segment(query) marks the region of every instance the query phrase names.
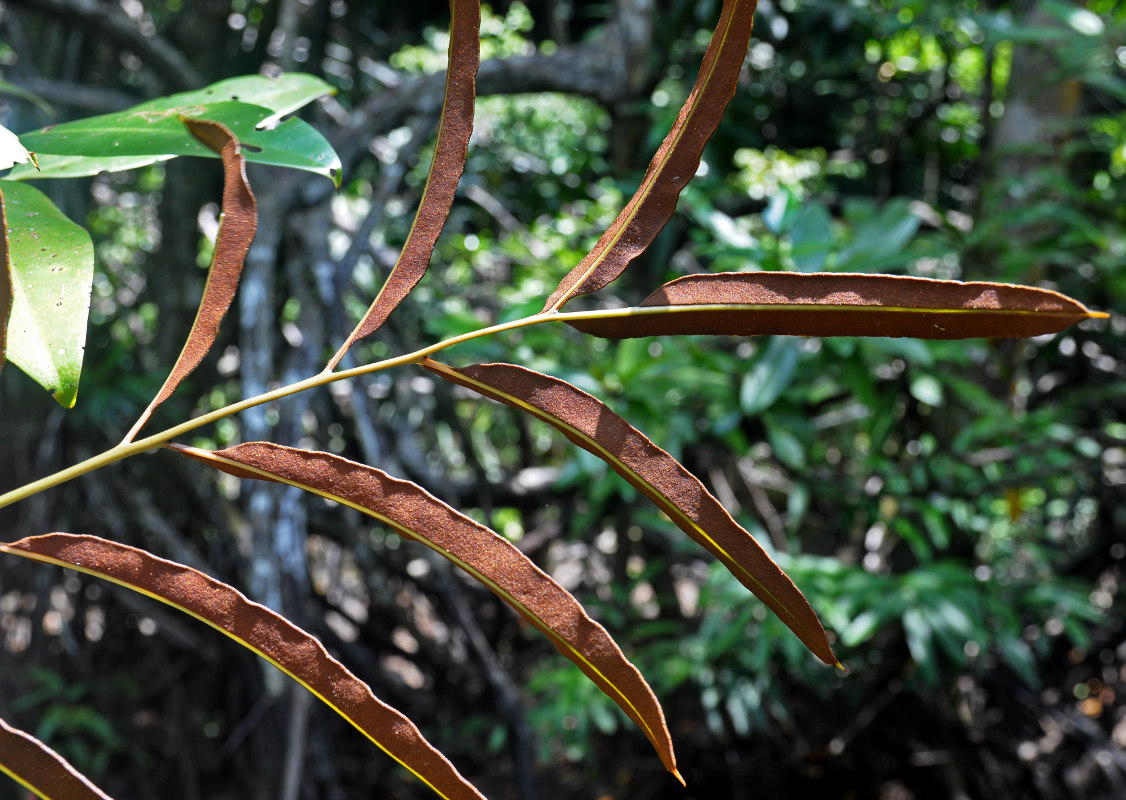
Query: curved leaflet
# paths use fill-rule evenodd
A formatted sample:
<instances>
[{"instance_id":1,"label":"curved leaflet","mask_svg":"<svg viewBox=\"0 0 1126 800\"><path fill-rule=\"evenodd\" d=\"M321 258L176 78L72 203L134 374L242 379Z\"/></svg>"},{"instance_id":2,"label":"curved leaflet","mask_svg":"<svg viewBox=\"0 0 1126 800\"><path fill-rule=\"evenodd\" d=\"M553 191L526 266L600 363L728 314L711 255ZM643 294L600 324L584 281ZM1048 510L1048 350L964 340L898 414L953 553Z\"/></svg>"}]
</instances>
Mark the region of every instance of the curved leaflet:
<instances>
[{"instance_id":1,"label":"curved leaflet","mask_svg":"<svg viewBox=\"0 0 1126 800\"><path fill-rule=\"evenodd\" d=\"M7 330L12 308L13 294L11 265L8 246L8 229L3 194L0 190L0 370L2 370L6 359Z\"/></svg>"},{"instance_id":2,"label":"curved leaflet","mask_svg":"<svg viewBox=\"0 0 1126 800\"><path fill-rule=\"evenodd\" d=\"M329 655L319 641L274 612L250 600L235 589L186 566L161 559L145 551L90 536L54 533L0 545L0 551L85 572L140 592L202 620L252 650L298 681L341 715L379 747L444 798L463 800L483 800L483 796L425 739L410 720L377 699L367 685Z\"/></svg>"},{"instance_id":3,"label":"curved leaflet","mask_svg":"<svg viewBox=\"0 0 1126 800\"><path fill-rule=\"evenodd\" d=\"M238 141L227 127L219 123L201 119L184 117L180 120L198 140L221 155L224 171L224 184L221 210L222 216L209 271L197 315L185 344L167 379L153 400L124 440L131 441L156 409L169 398L182 381L197 367L216 340L220 324L236 293L245 259L257 228L257 205L245 174L245 161Z\"/></svg>"},{"instance_id":4,"label":"curved leaflet","mask_svg":"<svg viewBox=\"0 0 1126 800\"><path fill-rule=\"evenodd\" d=\"M354 343L376 331L425 274L434 247L447 219L465 163L473 122L475 95L475 79L480 59L480 0L450 0L451 16L449 53L444 101L435 151L417 214L399 258L382 288L359 324L325 368L332 370Z\"/></svg>"},{"instance_id":5,"label":"curved leaflet","mask_svg":"<svg viewBox=\"0 0 1126 800\"><path fill-rule=\"evenodd\" d=\"M701 482L670 456L596 398L561 380L511 364L485 364L456 369L427 358L421 365L448 380L537 417L561 431L572 442L603 459L611 468L643 493L689 536L718 558L740 582L758 597L825 663L839 666L820 621L802 593L746 530L738 525Z\"/></svg>"},{"instance_id":6,"label":"curved leaflet","mask_svg":"<svg viewBox=\"0 0 1126 800\"><path fill-rule=\"evenodd\" d=\"M0 772L4 773L39 797L49 800L109 800L111 799L60 756L37 739L26 733L10 726L0 719Z\"/></svg>"},{"instance_id":7,"label":"curved leaflet","mask_svg":"<svg viewBox=\"0 0 1126 800\"><path fill-rule=\"evenodd\" d=\"M307 451L264 442L252 442L215 452L173 444L174 450L240 477L278 481L293 485L351 507L378 519L406 538L423 543L477 579L544 633L563 655L569 658L639 726L654 746L667 769L683 783L677 771L671 741L660 705L636 667L629 662L604 628L588 616L577 600L502 537L437 499L416 484L394 478L377 469L327 453Z\"/></svg>"},{"instance_id":8,"label":"curved leaflet","mask_svg":"<svg viewBox=\"0 0 1126 800\"><path fill-rule=\"evenodd\" d=\"M751 272L692 275L675 280L654 291L639 307L611 310L588 319L568 320L569 324L584 333L615 339L657 335L696 334L905 337L951 339L978 337L1025 337L1057 332L1084 319L1106 317L1057 292L1025 286L982 282L965 282L885 275L830 273Z\"/></svg>"},{"instance_id":9,"label":"curved leaflet","mask_svg":"<svg viewBox=\"0 0 1126 800\"><path fill-rule=\"evenodd\" d=\"M631 261L647 248L674 212L679 194L698 169L704 147L717 127L734 93L750 39L756 0L724 0L721 16L704 57L697 80L670 131L654 156L636 193L592 250L563 280L547 300L543 311L555 311L573 297L595 291L616 279Z\"/></svg>"}]
</instances>

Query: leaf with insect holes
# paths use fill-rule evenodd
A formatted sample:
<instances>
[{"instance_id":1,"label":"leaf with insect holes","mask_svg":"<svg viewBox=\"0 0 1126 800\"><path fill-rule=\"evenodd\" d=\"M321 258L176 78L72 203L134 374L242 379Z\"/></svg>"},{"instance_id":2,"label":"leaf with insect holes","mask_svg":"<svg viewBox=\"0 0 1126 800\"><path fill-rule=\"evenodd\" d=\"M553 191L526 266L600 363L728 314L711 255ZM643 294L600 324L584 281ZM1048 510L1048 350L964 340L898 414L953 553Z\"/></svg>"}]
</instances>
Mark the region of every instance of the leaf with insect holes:
<instances>
[{"instance_id":1,"label":"leaf with insect holes","mask_svg":"<svg viewBox=\"0 0 1126 800\"><path fill-rule=\"evenodd\" d=\"M427 180L416 216L396 264L362 320L327 365L332 370L354 343L379 329L391 313L414 288L426 272L434 247L447 219L465 163L473 122L475 95L475 79L480 57L480 4L478 0L451 0L450 38L445 92L437 140Z\"/></svg>"},{"instance_id":2,"label":"leaf with insect holes","mask_svg":"<svg viewBox=\"0 0 1126 800\"><path fill-rule=\"evenodd\" d=\"M119 112L67 122L21 135L22 142L43 155L38 173L24 166L15 168L8 177L18 179L67 177L134 168L184 155L215 157L214 153L187 134L178 119L183 116L206 118L227 125L243 145L248 161L305 170L329 177L339 187L342 167L333 147L313 127L296 117L280 121L281 117L332 91L328 83L309 75L288 73L275 78L248 76L231 79L200 89L159 98Z\"/></svg>"},{"instance_id":3,"label":"leaf with insect holes","mask_svg":"<svg viewBox=\"0 0 1126 800\"><path fill-rule=\"evenodd\" d=\"M20 182L0 181L4 207L9 284L11 290L10 313L4 317L7 323L6 358L50 392L65 409L75 404L82 365L94 271L94 255L92 241L87 231L70 220L41 192ZM0 312L4 300L0 295Z\"/></svg>"},{"instance_id":4,"label":"leaf with insect holes","mask_svg":"<svg viewBox=\"0 0 1126 800\"><path fill-rule=\"evenodd\" d=\"M10 726L0 719L0 772L4 773L39 797L51 800L110 800L110 798L54 751L33 736Z\"/></svg>"},{"instance_id":5,"label":"leaf with insect holes","mask_svg":"<svg viewBox=\"0 0 1126 800\"><path fill-rule=\"evenodd\" d=\"M128 435L126 441L131 440L143 426L155 409L168 399L179 385L199 364L215 342L220 325L237 291L245 259L257 229L257 211L256 200L246 177L245 161L239 142L226 126L209 120L185 117L182 121L192 135L209 148L221 154L224 172L224 184L221 208L221 221L204 290L196 317L184 346L167 379Z\"/></svg>"},{"instance_id":6,"label":"leaf with insect holes","mask_svg":"<svg viewBox=\"0 0 1126 800\"><path fill-rule=\"evenodd\" d=\"M94 537L61 533L53 533L0 545L0 552L71 568L99 577L146 595L200 619L266 659L319 697L386 753L399 762L442 797L452 800L483 800L483 796L461 776L449 761L429 744L410 720L377 699L369 687L330 655L318 640L267 608L253 602L233 588L184 565L161 559L143 550Z\"/></svg>"},{"instance_id":7,"label":"leaf with insect holes","mask_svg":"<svg viewBox=\"0 0 1126 800\"><path fill-rule=\"evenodd\" d=\"M704 57L696 82L666 138L654 156L636 193L591 251L563 280L547 300L543 311L557 310L573 297L595 291L616 279L631 261L646 249L673 214L680 193L697 171L705 145L716 129L734 93L750 39L756 0L724 0L721 16Z\"/></svg>"},{"instance_id":8,"label":"leaf with insect holes","mask_svg":"<svg viewBox=\"0 0 1126 800\"><path fill-rule=\"evenodd\" d=\"M661 707L644 679L602 626L590 618L577 600L505 539L429 494L416 484L394 478L377 469L326 453L291 448L266 442L251 442L215 452L173 444L174 450L239 477L284 482L351 507L384 522L405 538L423 543L485 585L543 633L561 653L570 659L640 727L657 751L667 769L680 780L670 738Z\"/></svg>"},{"instance_id":9,"label":"leaf with insect holes","mask_svg":"<svg viewBox=\"0 0 1126 800\"><path fill-rule=\"evenodd\" d=\"M665 284L636 307L611 310L568 322L576 329L599 337L616 339L647 336L688 334L912 337L928 339L954 339L978 337L1025 337L1057 332L1082 320L1106 317L1055 291L999 283L950 281L887 275L830 273L751 272L691 275Z\"/></svg>"},{"instance_id":10,"label":"leaf with insect holes","mask_svg":"<svg viewBox=\"0 0 1126 800\"><path fill-rule=\"evenodd\" d=\"M596 398L561 380L511 364L485 364L456 369L427 358L421 365L446 379L537 417L561 431L571 441L600 458L665 512L676 525L720 560L738 580L764 602L787 625L816 656L829 665L839 665L820 621L802 593L746 530L742 528L696 478L668 454Z\"/></svg>"}]
</instances>

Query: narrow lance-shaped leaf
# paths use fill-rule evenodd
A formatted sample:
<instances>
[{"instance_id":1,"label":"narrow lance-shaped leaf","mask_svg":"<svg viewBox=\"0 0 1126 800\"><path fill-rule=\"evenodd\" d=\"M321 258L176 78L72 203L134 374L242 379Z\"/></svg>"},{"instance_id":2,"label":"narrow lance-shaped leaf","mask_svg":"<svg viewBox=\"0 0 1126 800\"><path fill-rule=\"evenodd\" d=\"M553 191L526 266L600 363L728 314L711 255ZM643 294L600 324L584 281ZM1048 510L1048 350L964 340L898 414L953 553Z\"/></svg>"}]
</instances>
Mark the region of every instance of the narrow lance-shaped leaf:
<instances>
[{"instance_id":1,"label":"narrow lance-shaped leaf","mask_svg":"<svg viewBox=\"0 0 1126 800\"><path fill-rule=\"evenodd\" d=\"M54 751L34 737L20 730L10 726L0 719L0 771L6 774L40 798L47 800L110 800L110 798Z\"/></svg>"},{"instance_id":2,"label":"narrow lance-shaped leaf","mask_svg":"<svg viewBox=\"0 0 1126 800\"><path fill-rule=\"evenodd\" d=\"M480 0L450 0L451 17L449 49L445 93L438 135L428 177L416 216L400 256L376 298L357 327L327 365L328 370L334 368L352 345L380 328L391 313L419 282L426 271L435 245L447 219L465 163L473 122L476 74L479 64Z\"/></svg>"},{"instance_id":3,"label":"narrow lance-shaped leaf","mask_svg":"<svg viewBox=\"0 0 1126 800\"><path fill-rule=\"evenodd\" d=\"M406 538L423 543L478 580L539 629L640 727L657 751L667 769L679 779L672 744L660 705L636 667L630 663L604 628L588 616L578 601L508 541L437 499L414 483L398 480L377 469L327 453L307 451L264 442L251 442L215 452L174 445L178 452L240 477L285 482L356 509L384 522Z\"/></svg>"},{"instance_id":4,"label":"narrow lance-shaped leaf","mask_svg":"<svg viewBox=\"0 0 1126 800\"><path fill-rule=\"evenodd\" d=\"M674 459L596 398L561 380L511 364L485 364L456 369L427 358L421 365L450 381L528 413L552 425L579 446L603 459L610 467L648 497L686 533L718 558L740 582L758 597L825 663L839 666L820 621L802 593L746 530L740 527L703 484Z\"/></svg>"},{"instance_id":5,"label":"narrow lance-shaped leaf","mask_svg":"<svg viewBox=\"0 0 1126 800\"><path fill-rule=\"evenodd\" d=\"M673 214L680 193L697 171L704 147L716 129L734 93L750 39L756 0L724 0L721 16L704 57L697 80L669 133L653 158L638 190L594 248L563 280L547 300L544 311L556 310L573 297L595 291L616 279L631 261L646 249Z\"/></svg>"},{"instance_id":6,"label":"narrow lance-shaped leaf","mask_svg":"<svg viewBox=\"0 0 1126 800\"><path fill-rule=\"evenodd\" d=\"M270 610L251 601L235 589L184 565L158 558L146 551L90 536L54 533L0 545L0 551L78 570L108 580L151 597L198 618L263 657L310 690L383 750L444 798L463 800L483 800L483 796L456 771L452 764L426 741L412 721L377 699L367 685L329 655L317 639Z\"/></svg>"},{"instance_id":7,"label":"narrow lance-shaped leaf","mask_svg":"<svg viewBox=\"0 0 1126 800\"><path fill-rule=\"evenodd\" d=\"M0 370L2 370L6 359L7 331L12 308L13 297L11 264L9 256L8 241L8 229L3 194L0 190Z\"/></svg>"},{"instance_id":8,"label":"narrow lance-shaped leaf","mask_svg":"<svg viewBox=\"0 0 1126 800\"><path fill-rule=\"evenodd\" d=\"M210 148L221 154L224 171L224 185L221 211L222 217L209 271L197 315L181 353L161 389L124 440L131 441L156 409L169 398L185 377L197 367L216 340L220 324L233 299L239 283L244 262L257 228L256 201L246 177L244 158L238 141L226 127L218 123L201 119L183 118L182 122L194 136Z\"/></svg>"},{"instance_id":9,"label":"narrow lance-shaped leaf","mask_svg":"<svg viewBox=\"0 0 1126 800\"><path fill-rule=\"evenodd\" d=\"M1057 332L1084 319L1106 317L1055 291L998 283L949 281L899 276L835 273L748 272L692 275L667 283L634 308L612 310L586 319L571 320L570 325L587 334L616 339L658 335L695 334L908 337L931 339L953 339L977 337L1025 337Z\"/></svg>"},{"instance_id":10,"label":"narrow lance-shaped leaf","mask_svg":"<svg viewBox=\"0 0 1126 800\"><path fill-rule=\"evenodd\" d=\"M3 193L12 297L7 330L6 358L53 394L57 402L66 409L75 405L83 358L94 270L93 246L88 231L68 219L47 197L33 187L14 181L0 181Z\"/></svg>"}]
</instances>

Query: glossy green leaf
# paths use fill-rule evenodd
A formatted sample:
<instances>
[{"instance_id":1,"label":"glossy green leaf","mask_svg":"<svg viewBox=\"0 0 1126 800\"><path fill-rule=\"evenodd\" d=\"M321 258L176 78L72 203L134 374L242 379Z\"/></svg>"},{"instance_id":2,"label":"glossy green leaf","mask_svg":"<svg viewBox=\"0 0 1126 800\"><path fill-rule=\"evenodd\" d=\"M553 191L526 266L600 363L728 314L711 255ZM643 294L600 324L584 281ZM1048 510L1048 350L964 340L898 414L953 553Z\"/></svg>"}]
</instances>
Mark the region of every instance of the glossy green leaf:
<instances>
[{"instance_id":1,"label":"glossy green leaf","mask_svg":"<svg viewBox=\"0 0 1126 800\"><path fill-rule=\"evenodd\" d=\"M95 174L121 165L115 159L146 156L156 160L181 155L217 158L216 154L193 138L180 122L180 116L201 118L220 123L229 128L242 144L248 161L309 171L331 178L339 185L340 161L330 144L311 126L298 118L290 118L272 128L262 128L261 124L277 117L270 107L237 101L209 103L187 103L170 106L162 101L158 104L146 104L121 112L78 120L23 135L21 140L40 155L41 173L18 172L13 177L56 177L53 167L54 156L82 156L84 164L69 158L63 163L67 174Z\"/></svg>"},{"instance_id":2,"label":"glossy green leaf","mask_svg":"<svg viewBox=\"0 0 1126 800\"><path fill-rule=\"evenodd\" d=\"M176 156L170 155L152 155L90 158L76 155L48 155L46 168L36 169L32 164L20 164L13 168L6 178L12 180L20 180L46 178L64 178L87 177L104 172L119 172L143 167L151 164L169 160Z\"/></svg>"},{"instance_id":3,"label":"glossy green leaf","mask_svg":"<svg viewBox=\"0 0 1126 800\"><path fill-rule=\"evenodd\" d=\"M791 383L794 377L800 354L798 341L792 338L774 337L766 346L763 352L743 378L740 391L740 407L745 415L754 416L770 407Z\"/></svg>"},{"instance_id":4,"label":"glossy green leaf","mask_svg":"<svg viewBox=\"0 0 1126 800\"><path fill-rule=\"evenodd\" d=\"M55 395L56 400L66 408L74 407L82 362L93 277L93 246L88 233L70 220L46 197L36 189L18 182L0 181L5 207L12 286L12 308L8 328L6 357L14 364Z\"/></svg>"}]
</instances>

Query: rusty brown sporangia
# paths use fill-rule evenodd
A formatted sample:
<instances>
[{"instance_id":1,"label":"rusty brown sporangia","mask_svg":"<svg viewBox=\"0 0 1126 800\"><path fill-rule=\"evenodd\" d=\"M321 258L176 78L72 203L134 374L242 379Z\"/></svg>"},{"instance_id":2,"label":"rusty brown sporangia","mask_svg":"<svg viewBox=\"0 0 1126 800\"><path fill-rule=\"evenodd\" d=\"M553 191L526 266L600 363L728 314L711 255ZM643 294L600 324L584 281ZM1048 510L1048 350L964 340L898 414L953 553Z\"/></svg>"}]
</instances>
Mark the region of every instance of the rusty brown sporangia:
<instances>
[{"instance_id":1,"label":"rusty brown sporangia","mask_svg":"<svg viewBox=\"0 0 1126 800\"><path fill-rule=\"evenodd\" d=\"M6 212L2 192L0 192L0 370L4 368L6 357L6 348L7 330L13 303L13 290L11 266L9 251Z\"/></svg>"},{"instance_id":2,"label":"rusty brown sporangia","mask_svg":"<svg viewBox=\"0 0 1126 800\"><path fill-rule=\"evenodd\" d=\"M475 97L475 78L479 63L480 4L475 0L450 0L451 16L449 52L444 104L433 158L417 214L399 258L378 295L357 327L326 366L332 370L352 345L380 328L390 314L414 288L426 272L434 247L447 219L465 163L473 124Z\"/></svg>"},{"instance_id":3,"label":"rusty brown sporangia","mask_svg":"<svg viewBox=\"0 0 1126 800\"><path fill-rule=\"evenodd\" d=\"M697 171L705 145L718 126L735 91L751 34L756 0L724 0L720 19L705 55L695 84L669 133L654 156L636 193L588 255L568 273L546 302L544 311L557 310L573 297L595 291L616 279L630 262L648 247L673 214L680 193Z\"/></svg>"},{"instance_id":4,"label":"rusty brown sporangia","mask_svg":"<svg viewBox=\"0 0 1126 800\"><path fill-rule=\"evenodd\" d=\"M1027 337L1056 332L1085 319L1104 316L1057 292L1024 286L982 282L963 282L898 276L837 273L746 272L691 275L666 283L637 306L603 318L572 320L569 324L585 333L613 339L659 335L694 334L911 337L929 339Z\"/></svg>"},{"instance_id":5,"label":"rusty brown sporangia","mask_svg":"<svg viewBox=\"0 0 1126 800\"><path fill-rule=\"evenodd\" d=\"M220 123L198 118L181 117L181 121L196 138L221 156L224 172L224 183L221 209L222 217L209 271L197 315L184 346L163 386L124 440L132 440L157 408L170 397L183 380L197 367L216 340L220 324L232 301L239 284L244 262L257 228L257 212L256 201L246 177L245 162L238 140L228 128Z\"/></svg>"},{"instance_id":6,"label":"rusty brown sporangia","mask_svg":"<svg viewBox=\"0 0 1126 800\"><path fill-rule=\"evenodd\" d=\"M484 800L482 795L456 771L452 764L423 737L411 720L376 698L367 685L330 656L318 640L269 609L251 601L235 589L184 565L159 558L143 550L90 536L51 533L0 546L0 551L75 569L104 578L157 599L202 620L258 653L308 688L377 745L443 797L460 800ZM100 792L82 794L77 787L46 795L56 800L104 797ZM44 774L61 789L64 773L56 769Z\"/></svg>"},{"instance_id":7,"label":"rusty brown sporangia","mask_svg":"<svg viewBox=\"0 0 1126 800\"><path fill-rule=\"evenodd\" d=\"M250 442L215 452L173 444L175 451L240 477L279 481L319 494L381 520L406 538L425 544L481 582L548 637L560 652L570 659L637 724L650 740L668 770L678 777L672 744L661 708L648 684L603 627L589 617L578 601L503 537L434 497L415 483L396 479L380 470L328 453L302 450L265 442Z\"/></svg>"},{"instance_id":8,"label":"rusty brown sporangia","mask_svg":"<svg viewBox=\"0 0 1126 800\"><path fill-rule=\"evenodd\" d=\"M485 364L455 369L427 358L423 366L450 381L531 414L559 429L569 440L598 456L666 513L677 526L718 558L740 582L758 597L826 664L839 665L820 621L802 593L746 530L739 525L695 476L599 400L564 381L512 364Z\"/></svg>"}]
</instances>

